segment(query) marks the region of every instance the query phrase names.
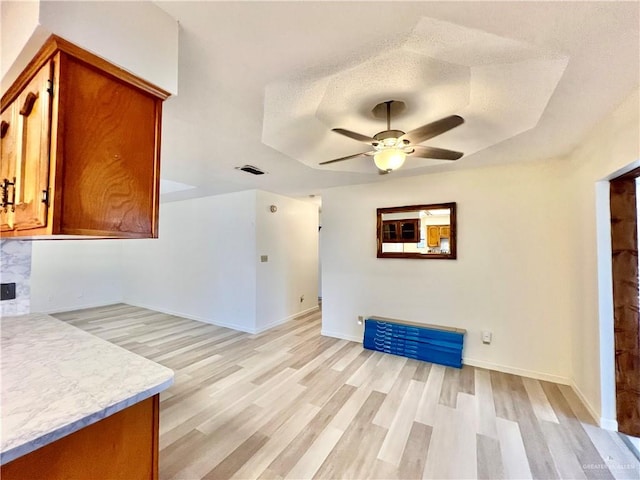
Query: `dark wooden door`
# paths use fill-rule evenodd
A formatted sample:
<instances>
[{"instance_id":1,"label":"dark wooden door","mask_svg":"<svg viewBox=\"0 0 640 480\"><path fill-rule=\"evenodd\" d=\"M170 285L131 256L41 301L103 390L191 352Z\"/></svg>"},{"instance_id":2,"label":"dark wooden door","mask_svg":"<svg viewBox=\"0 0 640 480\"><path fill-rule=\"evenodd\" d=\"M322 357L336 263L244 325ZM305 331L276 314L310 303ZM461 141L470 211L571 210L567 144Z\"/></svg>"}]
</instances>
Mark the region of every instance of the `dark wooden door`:
<instances>
[{"instance_id":1,"label":"dark wooden door","mask_svg":"<svg viewBox=\"0 0 640 480\"><path fill-rule=\"evenodd\" d=\"M640 326L639 303L637 214L636 203L636 177L640 175L640 169L610 181L613 292L616 378L616 401L618 428L620 432L640 437Z\"/></svg>"}]
</instances>

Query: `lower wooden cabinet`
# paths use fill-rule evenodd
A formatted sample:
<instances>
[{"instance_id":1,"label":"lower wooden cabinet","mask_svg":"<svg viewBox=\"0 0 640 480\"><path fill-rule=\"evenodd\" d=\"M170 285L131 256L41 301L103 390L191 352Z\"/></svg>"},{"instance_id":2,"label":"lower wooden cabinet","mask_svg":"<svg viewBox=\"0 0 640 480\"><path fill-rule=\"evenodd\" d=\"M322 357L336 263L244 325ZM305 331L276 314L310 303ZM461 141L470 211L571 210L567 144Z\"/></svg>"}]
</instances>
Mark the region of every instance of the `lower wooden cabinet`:
<instances>
[{"instance_id":1,"label":"lower wooden cabinet","mask_svg":"<svg viewBox=\"0 0 640 480\"><path fill-rule=\"evenodd\" d=\"M3 480L14 480L37 479L41 480L72 479L154 480L158 478L158 447L159 395L155 395L126 409L19 458L0 467L0 475Z\"/></svg>"}]
</instances>

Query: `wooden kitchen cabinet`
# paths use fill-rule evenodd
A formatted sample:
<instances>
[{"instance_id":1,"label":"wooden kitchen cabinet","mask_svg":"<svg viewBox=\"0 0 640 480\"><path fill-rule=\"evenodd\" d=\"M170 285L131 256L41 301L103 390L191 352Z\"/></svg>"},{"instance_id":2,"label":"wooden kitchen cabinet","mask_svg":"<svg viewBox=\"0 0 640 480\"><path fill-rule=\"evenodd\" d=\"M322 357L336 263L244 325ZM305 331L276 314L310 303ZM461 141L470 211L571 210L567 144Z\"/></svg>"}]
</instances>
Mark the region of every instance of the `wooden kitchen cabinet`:
<instances>
[{"instance_id":1,"label":"wooden kitchen cabinet","mask_svg":"<svg viewBox=\"0 0 640 480\"><path fill-rule=\"evenodd\" d=\"M14 460L0 467L0 473L3 480L13 480L36 479L43 480L74 479L153 480L158 479L159 395L155 395L97 422Z\"/></svg>"},{"instance_id":2,"label":"wooden kitchen cabinet","mask_svg":"<svg viewBox=\"0 0 640 480\"><path fill-rule=\"evenodd\" d=\"M388 243L417 243L419 240L419 228L420 224L418 219L407 219L405 220L396 220L384 221L382 222L383 242Z\"/></svg>"},{"instance_id":3,"label":"wooden kitchen cabinet","mask_svg":"<svg viewBox=\"0 0 640 480\"><path fill-rule=\"evenodd\" d=\"M433 225L429 225L426 227L427 231L427 247L440 247L441 239L450 237L450 226L448 225L443 226Z\"/></svg>"},{"instance_id":4,"label":"wooden kitchen cabinet","mask_svg":"<svg viewBox=\"0 0 640 480\"><path fill-rule=\"evenodd\" d=\"M436 225L427 225L427 247L438 247L440 244L440 227Z\"/></svg>"},{"instance_id":5,"label":"wooden kitchen cabinet","mask_svg":"<svg viewBox=\"0 0 640 480\"><path fill-rule=\"evenodd\" d=\"M122 238L156 238L158 230L160 143L162 101L168 97L168 93L88 52L56 36L52 36L18 78L2 97L1 104L2 124L0 145L2 193L0 224L2 237L83 236Z\"/></svg>"}]
</instances>

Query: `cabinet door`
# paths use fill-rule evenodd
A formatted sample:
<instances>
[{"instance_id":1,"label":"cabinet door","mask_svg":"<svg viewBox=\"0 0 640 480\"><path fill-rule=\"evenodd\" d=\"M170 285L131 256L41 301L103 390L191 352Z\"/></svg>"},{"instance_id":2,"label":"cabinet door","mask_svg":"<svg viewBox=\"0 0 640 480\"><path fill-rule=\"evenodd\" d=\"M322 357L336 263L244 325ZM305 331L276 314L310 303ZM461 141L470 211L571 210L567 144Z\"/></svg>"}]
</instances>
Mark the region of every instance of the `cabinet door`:
<instances>
[{"instance_id":1,"label":"cabinet door","mask_svg":"<svg viewBox=\"0 0 640 480\"><path fill-rule=\"evenodd\" d=\"M383 235L382 242L398 242L399 236L397 229L397 222L393 221L383 221L382 229Z\"/></svg>"},{"instance_id":2,"label":"cabinet door","mask_svg":"<svg viewBox=\"0 0 640 480\"><path fill-rule=\"evenodd\" d=\"M62 55L60 61L60 91L58 116L63 122L57 126L64 128L64 144L62 149L58 146L56 163L62 161L61 178L56 180L56 200L59 192L64 198L60 206L60 233L76 235L95 235L143 237L156 237L157 192L161 104L158 100L127 83L113 78L69 56Z\"/></svg>"},{"instance_id":3,"label":"cabinet door","mask_svg":"<svg viewBox=\"0 0 640 480\"><path fill-rule=\"evenodd\" d=\"M417 220L408 220L399 222L399 229L401 233L401 239L403 243L411 243L419 241L419 233L420 221L416 219Z\"/></svg>"},{"instance_id":4,"label":"cabinet door","mask_svg":"<svg viewBox=\"0 0 640 480\"><path fill-rule=\"evenodd\" d=\"M427 243L428 247L438 247L440 243L440 229L437 225L435 226L431 225L427 227Z\"/></svg>"},{"instance_id":5,"label":"cabinet door","mask_svg":"<svg viewBox=\"0 0 640 480\"><path fill-rule=\"evenodd\" d=\"M16 148L17 132L17 111L14 103L3 111L1 116L0 137L0 183L4 184L8 183L15 183ZM13 206L9 205L5 206L0 206L0 231L8 231L13 230ZM6 200L11 201L15 194L14 185L9 185L2 201Z\"/></svg>"},{"instance_id":6,"label":"cabinet door","mask_svg":"<svg viewBox=\"0 0 640 480\"><path fill-rule=\"evenodd\" d=\"M440 229L440 238L449 238L450 234L450 226L441 226Z\"/></svg>"},{"instance_id":7,"label":"cabinet door","mask_svg":"<svg viewBox=\"0 0 640 480\"><path fill-rule=\"evenodd\" d=\"M16 171L14 229L21 230L36 228L46 226L47 220L47 196L49 181L48 177L49 171L50 120L51 97L49 92L52 68L51 61L41 69L26 87L16 100L16 107L18 114L18 133Z\"/></svg>"}]
</instances>

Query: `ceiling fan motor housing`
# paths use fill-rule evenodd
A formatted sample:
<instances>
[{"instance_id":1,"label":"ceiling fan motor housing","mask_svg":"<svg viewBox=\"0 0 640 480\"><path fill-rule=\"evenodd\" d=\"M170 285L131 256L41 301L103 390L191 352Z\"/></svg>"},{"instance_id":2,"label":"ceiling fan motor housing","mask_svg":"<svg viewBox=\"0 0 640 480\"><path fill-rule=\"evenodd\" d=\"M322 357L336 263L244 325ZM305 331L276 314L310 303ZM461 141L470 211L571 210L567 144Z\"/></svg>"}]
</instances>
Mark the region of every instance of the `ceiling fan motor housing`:
<instances>
[{"instance_id":1,"label":"ceiling fan motor housing","mask_svg":"<svg viewBox=\"0 0 640 480\"><path fill-rule=\"evenodd\" d=\"M405 134L405 132L398 130L388 130L377 133L373 138L378 141L382 141L389 138L393 138L395 139L400 137Z\"/></svg>"}]
</instances>

